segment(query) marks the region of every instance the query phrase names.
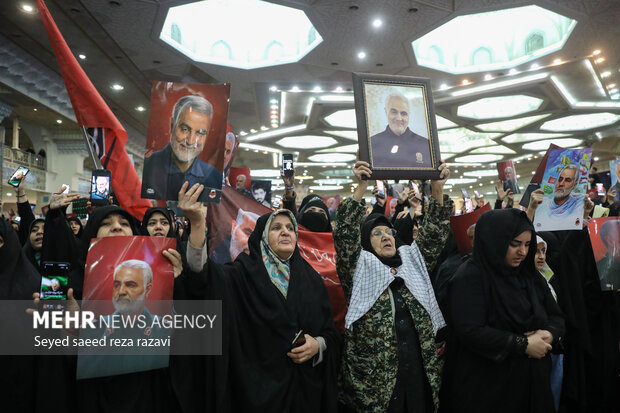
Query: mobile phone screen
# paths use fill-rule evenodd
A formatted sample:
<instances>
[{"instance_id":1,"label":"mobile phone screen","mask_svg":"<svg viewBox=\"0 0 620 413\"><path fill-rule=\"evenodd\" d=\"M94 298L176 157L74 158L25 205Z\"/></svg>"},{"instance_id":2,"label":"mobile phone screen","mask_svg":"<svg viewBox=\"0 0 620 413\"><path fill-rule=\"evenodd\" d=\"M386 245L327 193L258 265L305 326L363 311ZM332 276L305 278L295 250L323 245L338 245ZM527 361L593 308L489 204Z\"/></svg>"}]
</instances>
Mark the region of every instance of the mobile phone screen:
<instances>
[{"instance_id":1,"label":"mobile phone screen","mask_svg":"<svg viewBox=\"0 0 620 413\"><path fill-rule=\"evenodd\" d=\"M21 166L17 168L17 169L11 176L8 181L8 184L14 187L18 187L21 182L29 172L29 168L22 166Z\"/></svg>"},{"instance_id":2,"label":"mobile phone screen","mask_svg":"<svg viewBox=\"0 0 620 413\"><path fill-rule=\"evenodd\" d=\"M603 183L598 183L596 184L597 194L600 196L604 196L605 194L605 189Z\"/></svg>"},{"instance_id":3,"label":"mobile phone screen","mask_svg":"<svg viewBox=\"0 0 620 413\"><path fill-rule=\"evenodd\" d=\"M420 195L419 187L418 186L415 182L411 182L411 187L414 192L416 195Z\"/></svg>"},{"instance_id":4,"label":"mobile phone screen","mask_svg":"<svg viewBox=\"0 0 620 413\"><path fill-rule=\"evenodd\" d=\"M62 309L65 304L60 302L67 300L68 281L68 277L70 270L70 264L65 262L42 262L42 272L40 294L40 298L43 302L43 309L49 310L56 309Z\"/></svg>"},{"instance_id":5,"label":"mobile phone screen","mask_svg":"<svg viewBox=\"0 0 620 413\"><path fill-rule=\"evenodd\" d=\"M466 212L468 212L468 213L473 211L473 203L471 199L470 198L466 198L468 199L465 199Z\"/></svg>"},{"instance_id":6,"label":"mobile phone screen","mask_svg":"<svg viewBox=\"0 0 620 413\"><path fill-rule=\"evenodd\" d=\"M378 190L378 192L377 196L380 198L385 198L385 186L383 181L379 180L376 181L376 186Z\"/></svg>"},{"instance_id":7,"label":"mobile phone screen","mask_svg":"<svg viewBox=\"0 0 620 413\"><path fill-rule=\"evenodd\" d=\"M108 170L93 170L91 185L91 203L94 205L109 205L110 188L111 172Z\"/></svg>"},{"instance_id":8,"label":"mobile phone screen","mask_svg":"<svg viewBox=\"0 0 620 413\"><path fill-rule=\"evenodd\" d=\"M470 196L469 196L467 191L465 189L461 188L462 195L464 199L470 199Z\"/></svg>"},{"instance_id":9,"label":"mobile phone screen","mask_svg":"<svg viewBox=\"0 0 620 413\"><path fill-rule=\"evenodd\" d=\"M475 193L476 198L480 198L480 195L478 191L476 190L474 190L474 195Z\"/></svg>"},{"instance_id":10,"label":"mobile phone screen","mask_svg":"<svg viewBox=\"0 0 620 413\"><path fill-rule=\"evenodd\" d=\"M289 177L294 175L293 154L283 154L282 157L282 172L284 176Z\"/></svg>"}]
</instances>

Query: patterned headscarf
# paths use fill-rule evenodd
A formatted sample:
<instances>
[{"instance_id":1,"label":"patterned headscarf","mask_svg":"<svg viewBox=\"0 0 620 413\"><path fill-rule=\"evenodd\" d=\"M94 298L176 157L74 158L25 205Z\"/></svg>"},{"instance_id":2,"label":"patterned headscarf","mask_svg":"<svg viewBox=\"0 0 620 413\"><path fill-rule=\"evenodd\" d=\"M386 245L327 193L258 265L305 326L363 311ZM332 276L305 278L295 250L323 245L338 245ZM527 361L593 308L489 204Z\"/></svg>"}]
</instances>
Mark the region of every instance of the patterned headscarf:
<instances>
[{"instance_id":1,"label":"patterned headscarf","mask_svg":"<svg viewBox=\"0 0 620 413\"><path fill-rule=\"evenodd\" d=\"M288 288L290 277L290 267L289 263L290 255L286 260L282 260L273 250L269 244L269 233L270 225L277 215L285 215L289 217L294 227L296 239L298 235L298 230L297 223L294 216L291 211L284 209L280 209L273 212L267 221L261 239L260 245L263 262L272 282L285 298L287 297Z\"/></svg>"}]
</instances>

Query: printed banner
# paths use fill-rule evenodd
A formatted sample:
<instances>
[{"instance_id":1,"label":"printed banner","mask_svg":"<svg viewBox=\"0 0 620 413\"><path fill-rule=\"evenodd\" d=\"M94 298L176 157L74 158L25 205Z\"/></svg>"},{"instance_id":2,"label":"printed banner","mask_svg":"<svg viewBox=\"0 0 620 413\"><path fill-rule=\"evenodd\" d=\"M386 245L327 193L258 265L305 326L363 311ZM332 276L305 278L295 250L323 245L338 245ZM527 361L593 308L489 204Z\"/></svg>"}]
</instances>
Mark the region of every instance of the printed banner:
<instances>
[{"instance_id":1,"label":"printed banner","mask_svg":"<svg viewBox=\"0 0 620 413\"><path fill-rule=\"evenodd\" d=\"M521 194L517 180L517 174L514 162L510 160L510 161L497 162L498 177L503 183L503 189L506 190L510 189L513 194Z\"/></svg>"},{"instance_id":2,"label":"printed banner","mask_svg":"<svg viewBox=\"0 0 620 413\"><path fill-rule=\"evenodd\" d=\"M538 206L534 219L535 231L582 230L584 210L584 201L589 185L588 179L592 153L591 147L584 149L558 149L550 150L541 187L544 191L543 202Z\"/></svg>"},{"instance_id":3,"label":"printed banner","mask_svg":"<svg viewBox=\"0 0 620 413\"><path fill-rule=\"evenodd\" d=\"M475 233L475 224L480 216L491 209L490 203L486 203L485 205L470 213L450 217L450 225L461 256L464 256L472 252Z\"/></svg>"},{"instance_id":4,"label":"printed banner","mask_svg":"<svg viewBox=\"0 0 620 413\"><path fill-rule=\"evenodd\" d=\"M271 180L251 180L251 192L253 197L255 201L268 208L271 208Z\"/></svg>"},{"instance_id":5,"label":"printed banner","mask_svg":"<svg viewBox=\"0 0 620 413\"><path fill-rule=\"evenodd\" d=\"M110 341L115 340L164 339L173 334L170 328L159 327L157 322L161 317L172 314L172 303L174 279L173 267L169 260L161 253L168 248L176 248L176 239L160 237L133 236L97 238L92 241L88 252L85 271L82 311L91 311L98 319L101 315L109 323L99 329L91 330L80 330L80 338ZM154 354L146 350L144 355L105 356L78 353L77 379L123 374L168 367L169 340L166 347ZM160 304L167 303L167 307Z\"/></svg>"},{"instance_id":6,"label":"printed banner","mask_svg":"<svg viewBox=\"0 0 620 413\"><path fill-rule=\"evenodd\" d=\"M250 253L247 245L249 237L254 229L257 219L262 215L272 211L228 186L223 186L222 191L222 196L220 204L210 206L207 214L208 238L208 249L211 259L221 264L233 261L241 252ZM346 304L343 291L336 270L333 237L331 233L315 233L307 231L300 226L298 244L300 253L304 258L321 276L327 289L331 304L335 323L340 331L344 333L344 317L346 313Z\"/></svg>"},{"instance_id":7,"label":"printed banner","mask_svg":"<svg viewBox=\"0 0 620 413\"><path fill-rule=\"evenodd\" d=\"M588 228L601 286L602 291L620 291L620 217L593 218L588 225Z\"/></svg>"},{"instance_id":8,"label":"printed banner","mask_svg":"<svg viewBox=\"0 0 620 413\"><path fill-rule=\"evenodd\" d=\"M205 188L198 200L205 202L219 202L223 177L226 142L228 107L230 92L230 84L190 84L159 81L153 82L142 184L142 197L160 200L177 200L178 192L185 181L191 186L197 183L203 184Z\"/></svg>"}]
</instances>

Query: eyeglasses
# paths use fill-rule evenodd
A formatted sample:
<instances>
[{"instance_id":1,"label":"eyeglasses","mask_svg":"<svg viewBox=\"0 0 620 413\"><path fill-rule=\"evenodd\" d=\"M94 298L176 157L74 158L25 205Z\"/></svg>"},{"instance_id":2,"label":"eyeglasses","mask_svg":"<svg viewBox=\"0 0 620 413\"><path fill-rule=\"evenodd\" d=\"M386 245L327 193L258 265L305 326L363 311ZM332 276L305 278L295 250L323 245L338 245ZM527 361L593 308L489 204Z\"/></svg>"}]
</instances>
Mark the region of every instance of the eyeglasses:
<instances>
[{"instance_id":1,"label":"eyeglasses","mask_svg":"<svg viewBox=\"0 0 620 413\"><path fill-rule=\"evenodd\" d=\"M395 237L397 233L396 229L388 228L384 230L378 229L376 229L371 232L371 236L376 237L380 237L384 235Z\"/></svg>"}]
</instances>

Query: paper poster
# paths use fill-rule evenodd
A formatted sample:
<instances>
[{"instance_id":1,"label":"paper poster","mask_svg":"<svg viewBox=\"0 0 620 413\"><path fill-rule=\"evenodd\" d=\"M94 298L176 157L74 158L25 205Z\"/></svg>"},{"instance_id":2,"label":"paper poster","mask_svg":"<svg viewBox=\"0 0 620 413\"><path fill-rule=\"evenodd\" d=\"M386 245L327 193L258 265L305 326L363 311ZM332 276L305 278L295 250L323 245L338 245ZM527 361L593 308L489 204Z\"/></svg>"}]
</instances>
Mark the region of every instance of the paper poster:
<instances>
[{"instance_id":1,"label":"paper poster","mask_svg":"<svg viewBox=\"0 0 620 413\"><path fill-rule=\"evenodd\" d=\"M102 354L85 353L81 348L78 354L77 379L124 374L166 367L168 366L169 345L155 349L147 346L136 355L136 348L143 339L164 339L172 334L172 330L161 327L161 318L172 313L174 274L172 263L161 253L168 248L176 249L176 239L172 238L139 236L122 236L96 239L92 241L87 255L81 311L92 311L96 318L95 328L80 329L80 339L102 340L107 346L101 348ZM112 347L120 340L132 346Z\"/></svg>"},{"instance_id":2,"label":"paper poster","mask_svg":"<svg viewBox=\"0 0 620 413\"><path fill-rule=\"evenodd\" d=\"M267 208L271 208L271 180L251 180L251 192L254 199L255 200Z\"/></svg>"},{"instance_id":3,"label":"paper poster","mask_svg":"<svg viewBox=\"0 0 620 413\"><path fill-rule=\"evenodd\" d=\"M579 230L583 228L584 202L589 185L588 177L591 162L592 148L585 149L558 149L550 150L541 186L544 193L542 202L537 208L534 221L536 231Z\"/></svg>"},{"instance_id":4,"label":"paper poster","mask_svg":"<svg viewBox=\"0 0 620 413\"><path fill-rule=\"evenodd\" d=\"M484 213L491 210L491 205L488 203L471 213L461 214L450 217L450 225L461 256L467 255L468 253L472 252L475 233L475 225L479 217Z\"/></svg>"},{"instance_id":5,"label":"paper poster","mask_svg":"<svg viewBox=\"0 0 620 413\"><path fill-rule=\"evenodd\" d=\"M251 172L249 168L238 168L234 167L230 168L229 177L230 185L239 191L244 191L242 190L251 191Z\"/></svg>"},{"instance_id":6,"label":"paper poster","mask_svg":"<svg viewBox=\"0 0 620 413\"><path fill-rule=\"evenodd\" d=\"M616 217L593 218L588 225L588 228L601 286L602 291L620 291L620 219Z\"/></svg>"},{"instance_id":7,"label":"paper poster","mask_svg":"<svg viewBox=\"0 0 620 413\"><path fill-rule=\"evenodd\" d=\"M190 186L199 183L205 186L199 200L203 202L219 202L222 186L226 146L228 107L230 84L189 84L158 81L153 83L142 183L142 197L160 200L177 200L179 191L184 182L188 181Z\"/></svg>"},{"instance_id":8,"label":"paper poster","mask_svg":"<svg viewBox=\"0 0 620 413\"><path fill-rule=\"evenodd\" d=\"M513 161L503 161L497 163L498 177L504 184L503 190L510 189L513 194L521 194L517 180L517 174L515 166Z\"/></svg>"},{"instance_id":9,"label":"paper poster","mask_svg":"<svg viewBox=\"0 0 620 413\"><path fill-rule=\"evenodd\" d=\"M616 190L616 195L614 199L615 203L620 201L620 183L618 178L620 175L620 160L616 159L609 162L610 166L611 187Z\"/></svg>"},{"instance_id":10,"label":"paper poster","mask_svg":"<svg viewBox=\"0 0 620 413\"><path fill-rule=\"evenodd\" d=\"M331 219L335 219L337 209L340 203L340 195L335 195L333 196L325 196L321 197L325 203L328 209L329 213Z\"/></svg>"},{"instance_id":11,"label":"paper poster","mask_svg":"<svg viewBox=\"0 0 620 413\"><path fill-rule=\"evenodd\" d=\"M384 213L388 218L392 217L395 213L398 202L398 198L395 198L390 196L386 196L385 208Z\"/></svg>"}]
</instances>

